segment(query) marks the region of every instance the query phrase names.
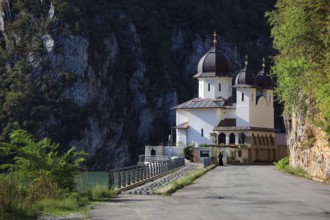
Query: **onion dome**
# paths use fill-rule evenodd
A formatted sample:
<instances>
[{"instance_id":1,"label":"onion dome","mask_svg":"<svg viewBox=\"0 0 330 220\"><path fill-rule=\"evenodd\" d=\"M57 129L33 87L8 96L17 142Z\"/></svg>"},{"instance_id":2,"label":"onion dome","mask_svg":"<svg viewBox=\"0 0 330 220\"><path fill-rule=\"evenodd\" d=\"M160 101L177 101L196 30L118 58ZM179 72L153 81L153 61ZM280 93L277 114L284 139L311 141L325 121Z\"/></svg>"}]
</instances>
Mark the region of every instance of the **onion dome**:
<instances>
[{"instance_id":1,"label":"onion dome","mask_svg":"<svg viewBox=\"0 0 330 220\"><path fill-rule=\"evenodd\" d=\"M265 66L265 58L263 58L262 70L259 72L256 78L257 82L257 84L260 88L265 89L273 89L274 87L274 85L272 77L264 70Z\"/></svg>"},{"instance_id":2,"label":"onion dome","mask_svg":"<svg viewBox=\"0 0 330 220\"><path fill-rule=\"evenodd\" d=\"M197 73L194 77L194 78L205 77L234 77L234 70L232 62L230 61L228 57L224 55L222 51L218 50L216 44L217 44L216 37L216 33L214 33L214 39L212 48L200 59L198 64Z\"/></svg>"},{"instance_id":3,"label":"onion dome","mask_svg":"<svg viewBox=\"0 0 330 220\"><path fill-rule=\"evenodd\" d=\"M257 87L256 79L252 71L248 69L247 68L247 63L248 65L247 59L247 55L244 57L246 58L244 70L243 68L238 74L235 79L235 83L234 87Z\"/></svg>"}]
</instances>

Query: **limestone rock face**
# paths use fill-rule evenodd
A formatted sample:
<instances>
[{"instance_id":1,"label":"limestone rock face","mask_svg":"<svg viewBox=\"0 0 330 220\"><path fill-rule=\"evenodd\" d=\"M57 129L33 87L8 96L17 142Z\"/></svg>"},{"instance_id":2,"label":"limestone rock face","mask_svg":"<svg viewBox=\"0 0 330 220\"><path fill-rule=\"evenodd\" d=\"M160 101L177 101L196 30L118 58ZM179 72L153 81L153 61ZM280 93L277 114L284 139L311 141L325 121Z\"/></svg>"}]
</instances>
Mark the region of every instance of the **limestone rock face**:
<instances>
[{"instance_id":1,"label":"limestone rock face","mask_svg":"<svg viewBox=\"0 0 330 220\"><path fill-rule=\"evenodd\" d=\"M21 86L29 82L34 90L29 93L33 98L22 111L23 115L0 121L0 130L17 126L27 130L39 138L46 136L60 143L63 150L73 145L90 154L86 165L88 169L101 169L116 168L137 163L138 154L143 154L145 145L167 144L168 136L171 132L171 125L175 126L175 111L170 108L195 96L197 82L191 78L196 72L198 59L212 46L213 29L201 30L185 25L186 21L177 22L170 17L159 16L158 10L147 10L143 13L143 8L138 7L139 13L130 4L141 4L133 2L128 5L117 0L115 4L111 1L58 1L44 0L40 1L0 0L0 54L5 54L8 59L4 61L0 56L0 70L5 72L4 76L12 74L12 78L23 75L24 81L7 86L25 94L24 88L16 89L15 85ZM229 44L230 36L225 39L220 32L217 43L239 69L242 62L240 53L234 44ZM249 46L259 49L256 45L261 42L253 40ZM155 5L150 1L140 1L145 5ZM0 105L3 111L2 93ZM147 13L154 12L151 18ZM170 5L175 10L181 9ZM167 1L156 1L162 4ZM166 14L171 11L162 10Z\"/></svg>"},{"instance_id":2,"label":"limestone rock face","mask_svg":"<svg viewBox=\"0 0 330 220\"><path fill-rule=\"evenodd\" d=\"M293 115L292 114L292 118L286 122L286 125L288 133L288 143L290 151L290 166L295 167L300 167L304 169L310 177L325 180L330 179L330 149L328 141L325 133L314 125L309 122L301 113L297 113Z\"/></svg>"}]
</instances>

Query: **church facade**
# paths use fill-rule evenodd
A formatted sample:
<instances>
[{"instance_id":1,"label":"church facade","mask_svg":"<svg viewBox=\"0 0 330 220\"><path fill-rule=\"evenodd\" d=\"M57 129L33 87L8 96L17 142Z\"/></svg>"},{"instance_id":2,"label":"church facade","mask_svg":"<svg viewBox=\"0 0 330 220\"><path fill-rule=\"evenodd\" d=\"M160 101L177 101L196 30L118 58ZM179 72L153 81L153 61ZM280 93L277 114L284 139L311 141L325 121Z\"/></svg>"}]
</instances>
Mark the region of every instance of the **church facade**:
<instances>
[{"instance_id":1,"label":"church facade","mask_svg":"<svg viewBox=\"0 0 330 220\"><path fill-rule=\"evenodd\" d=\"M277 145L276 140L276 131L274 128L274 117L273 94L274 85L272 77L265 71L264 58L263 60L262 67L258 74L254 75L248 67L247 56L244 68L236 74L232 63L224 53L217 49L216 40L214 40L214 45L199 61L197 69L197 74L193 77L198 80L198 97L173 107L176 111L176 145L187 145L192 144L196 147L211 146L217 146L223 153L226 157L226 161L233 160L243 162L266 161L273 161L278 159Z\"/></svg>"}]
</instances>

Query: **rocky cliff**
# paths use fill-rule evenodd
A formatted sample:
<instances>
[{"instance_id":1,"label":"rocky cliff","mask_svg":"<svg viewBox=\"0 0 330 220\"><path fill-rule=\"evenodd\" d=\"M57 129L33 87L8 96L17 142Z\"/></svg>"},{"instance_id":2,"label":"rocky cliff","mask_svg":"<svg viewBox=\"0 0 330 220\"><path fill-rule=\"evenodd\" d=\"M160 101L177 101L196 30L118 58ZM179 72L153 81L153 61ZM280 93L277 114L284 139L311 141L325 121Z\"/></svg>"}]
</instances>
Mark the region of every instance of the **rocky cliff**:
<instances>
[{"instance_id":1,"label":"rocky cliff","mask_svg":"<svg viewBox=\"0 0 330 220\"><path fill-rule=\"evenodd\" d=\"M290 119L286 120L286 124L288 139L288 143L290 151L290 166L295 167L299 167L305 170L310 177L322 180L326 180L330 178L330 149L327 134L319 128L312 124L310 122L306 117L306 115L300 112L294 113Z\"/></svg>"},{"instance_id":2,"label":"rocky cliff","mask_svg":"<svg viewBox=\"0 0 330 220\"><path fill-rule=\"evenodd\" d=\"M60 143L63 149L73 144L89 153L87 168L102 169L124 166L136 162L138 154L143 153L144 145L166 143L175 116L171 107L196 95L196 83L191 78L195 73L198 60L211 46L213 30L218 31L218 42L227 55L234 61L237 71L241 66L243 57L247 52L250 58L249 63L254 70L260 68L262 56L274 54L269 37L269 28L264 18L264 12L271 9L274 3L270 1L247 3L241 0L211 1L202 4L198 1L141 1L129 0L125 1L59 0L1 0L0 21L0 71L1 75L0 104L1 135L4 139L12 129L25 128L39 137L48 136Z\"/></svg>"}]
</instances>

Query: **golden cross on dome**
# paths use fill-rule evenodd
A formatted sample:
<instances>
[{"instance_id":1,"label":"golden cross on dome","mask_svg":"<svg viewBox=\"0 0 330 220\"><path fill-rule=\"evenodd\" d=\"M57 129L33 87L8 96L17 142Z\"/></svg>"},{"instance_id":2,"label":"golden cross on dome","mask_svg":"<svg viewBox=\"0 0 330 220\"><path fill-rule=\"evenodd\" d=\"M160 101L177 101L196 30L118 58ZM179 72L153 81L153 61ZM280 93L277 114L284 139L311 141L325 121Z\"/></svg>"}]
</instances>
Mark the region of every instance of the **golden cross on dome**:
<instances>
[{"instance_id":1,"label":"golden cross on dome","mask_svg":"<svg viewBox=\"0 0 330 220\"><path fill-rule=\"evenodd\" d=\"M217 43L216 37L217 39L217 35L215 31L213 35L214 37L213 43L215 47Z\"/></svg>"},{"instance_id":2,"label":"golden cross on dome","mask_svg":"<svg viewBox=\"0 0 330 220\"><path fill-rule=\"evenodd\" d=\"M245 58L245 67L247 67L248 63L248 55L246 53Z\"/></svg>"}]
</instances>

